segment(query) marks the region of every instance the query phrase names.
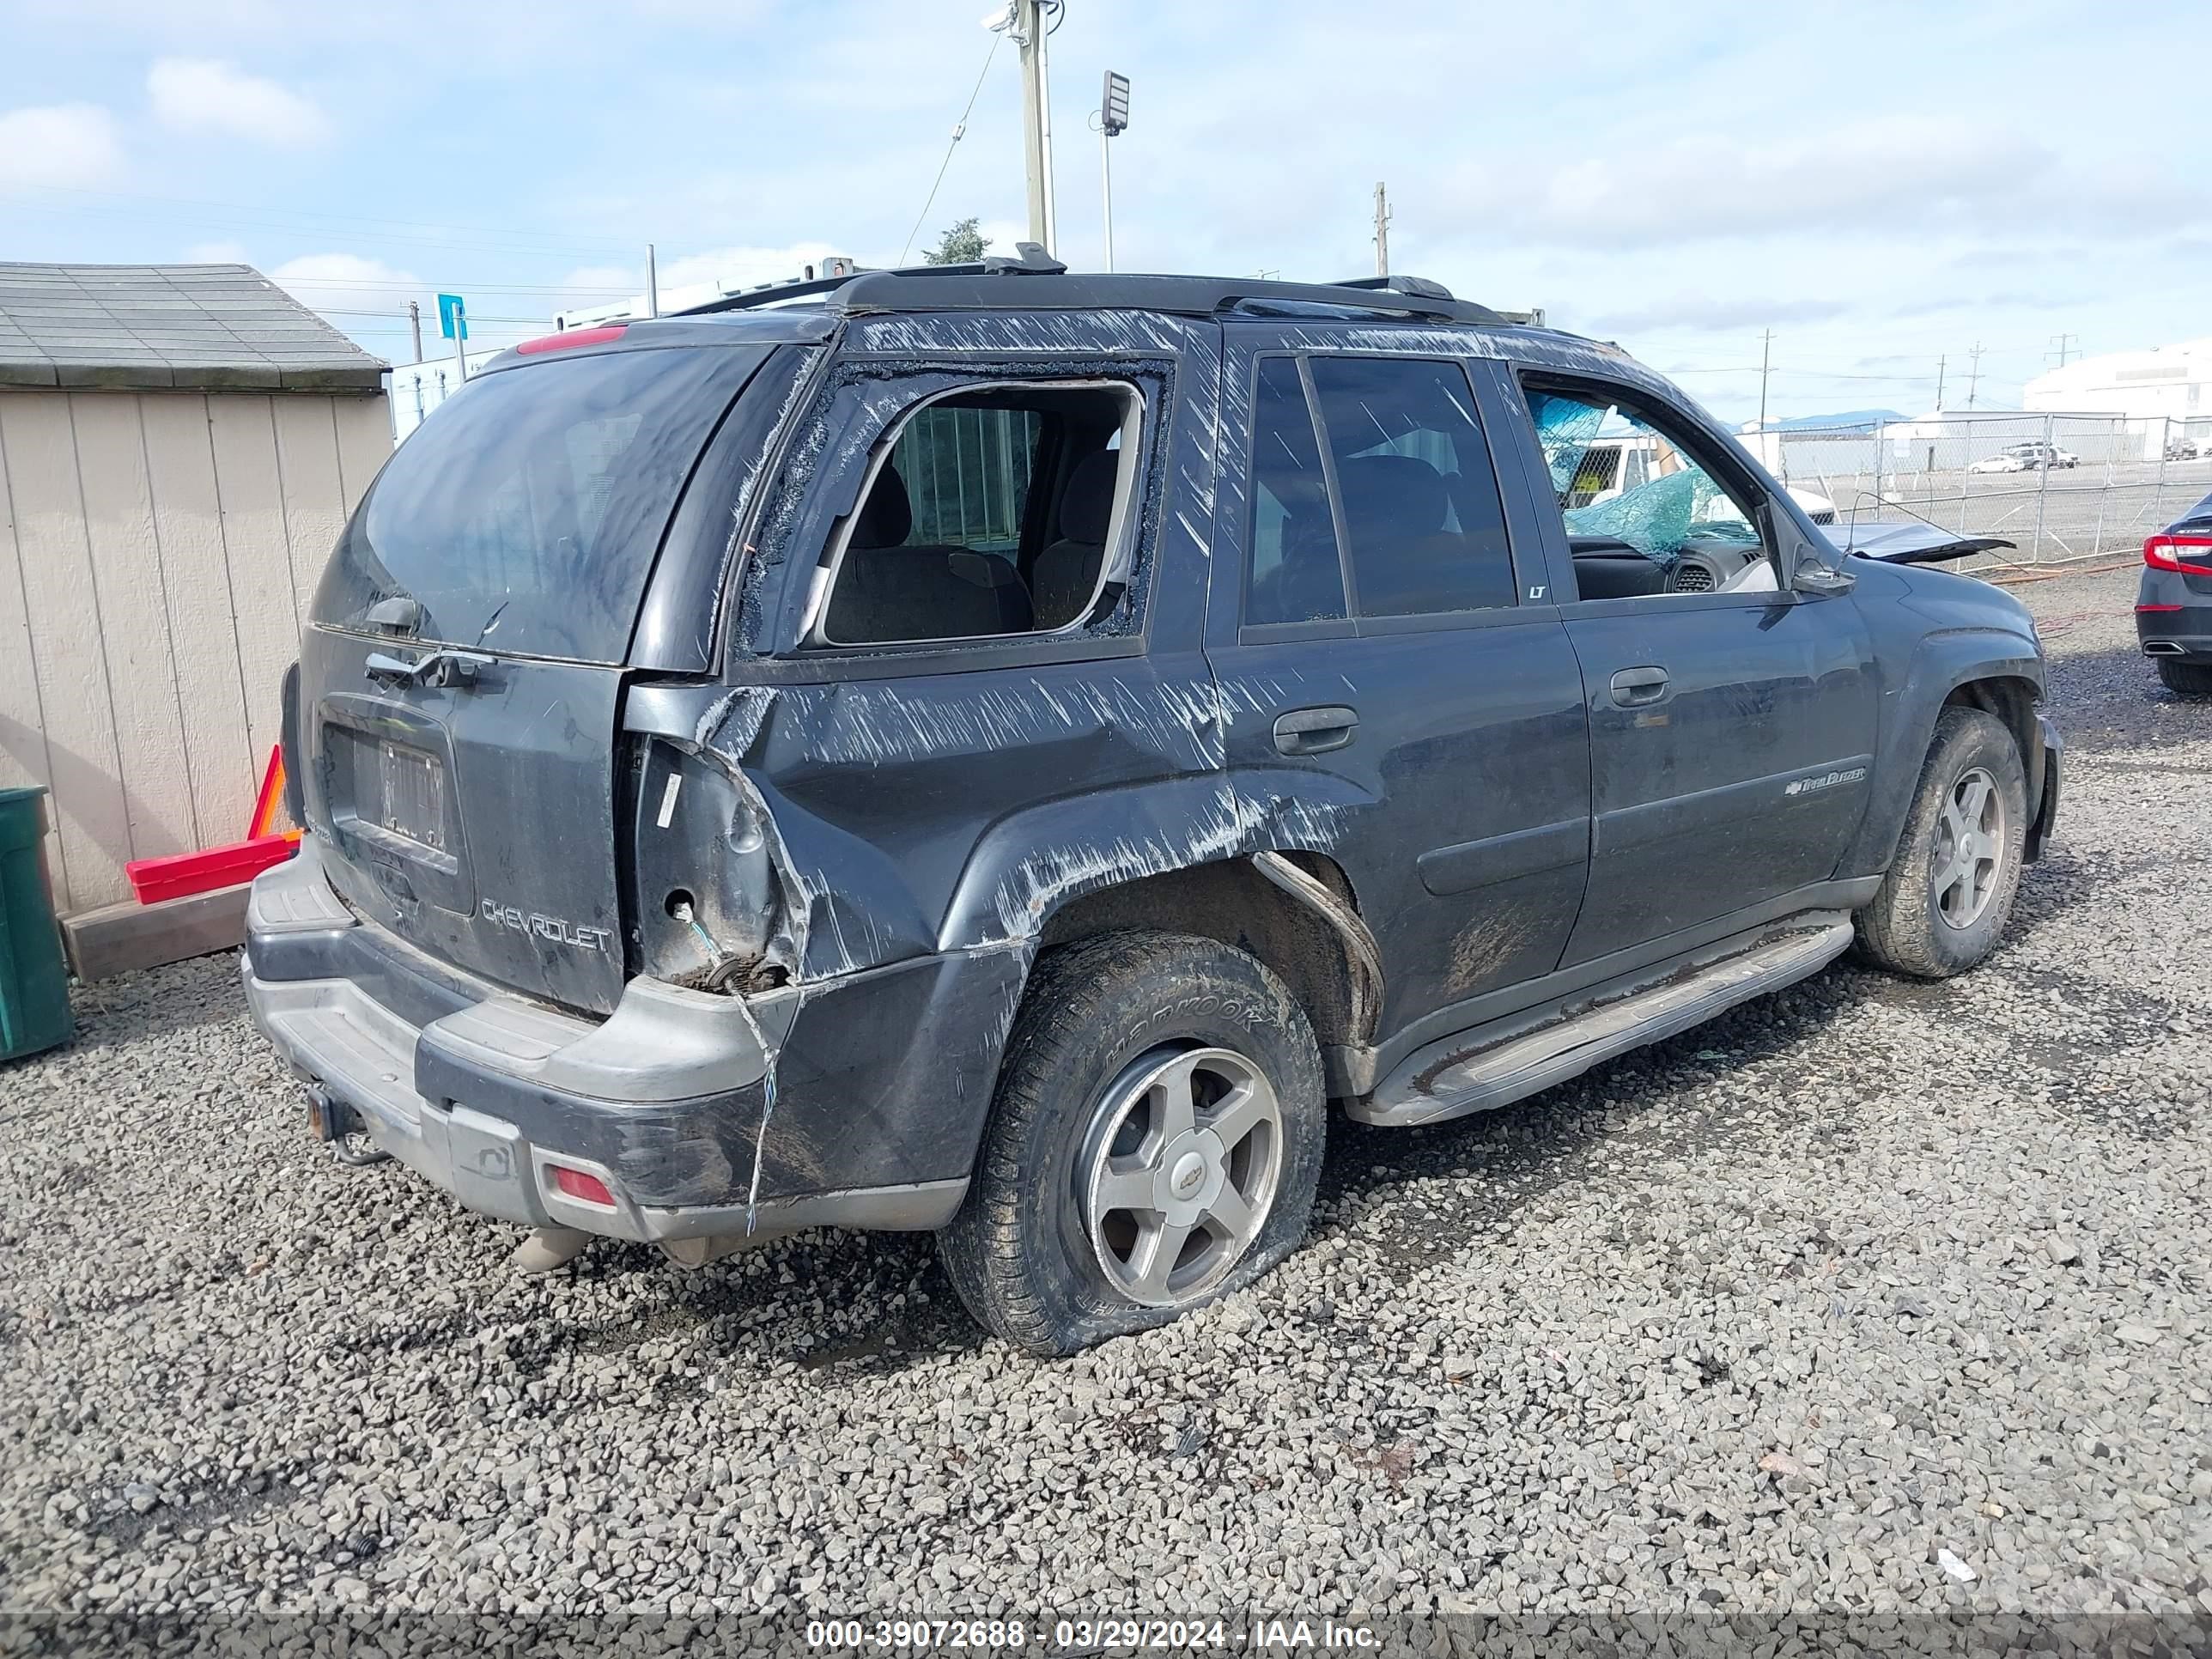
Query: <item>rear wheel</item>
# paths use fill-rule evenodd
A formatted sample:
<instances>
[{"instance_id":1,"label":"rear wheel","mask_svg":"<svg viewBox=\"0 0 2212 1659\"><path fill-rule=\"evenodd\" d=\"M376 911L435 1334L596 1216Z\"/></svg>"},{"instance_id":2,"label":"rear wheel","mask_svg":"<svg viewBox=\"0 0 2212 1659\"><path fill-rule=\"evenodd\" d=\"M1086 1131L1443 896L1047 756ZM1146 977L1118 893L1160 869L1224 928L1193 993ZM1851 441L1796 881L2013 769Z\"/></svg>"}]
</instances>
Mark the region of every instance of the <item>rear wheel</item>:
<instances>
[{"instance_id":1,"label":"rear wheel","mask_svg":"<svg viewBox=\"0 0 2212 1659\"><path fill-rule=\"evenodd\" d=\"M1252 957L1209 939L1152 933L1103 935L1041 959L1010 1037L975 1182L958 1216L939 1237L940 1255L964 1304L993 1333L1043 1355L1067 1354L1114 1334L1154 1326L1250 1282L1287 1255L1304 1235L1322 1163L1327 1109L1317 1050L1305 1016L1278 978Z\"/></svg>"},{"instance_id":2,"label":"rear wheel","mask_svg":"<svg viewBox=\"0 0 2212 1659\"><path fill-rule=\"evenodd\" d=\"M2010 918L2021 868L2027 817L2025 775L2016 744L2003 723L1980 709L1955 707L1942 711L1894 858L1876 897L1856 918L1862 952L1883 968L1928 979L1948 977L1978 965L1995 947Z\"/></svg>"},{"instance_id":3,"label":"rear wheel","mask_svg":"<svg viewBox=\"0 0 2212 1659\"><path fill-rule=\"evenodd\" d=\"M2212 696L2212 665L2187 662L2168 658L2154 659L2160 677L2168 689L2179 695L2187 696Z\"/></svg>"}]
</instances>

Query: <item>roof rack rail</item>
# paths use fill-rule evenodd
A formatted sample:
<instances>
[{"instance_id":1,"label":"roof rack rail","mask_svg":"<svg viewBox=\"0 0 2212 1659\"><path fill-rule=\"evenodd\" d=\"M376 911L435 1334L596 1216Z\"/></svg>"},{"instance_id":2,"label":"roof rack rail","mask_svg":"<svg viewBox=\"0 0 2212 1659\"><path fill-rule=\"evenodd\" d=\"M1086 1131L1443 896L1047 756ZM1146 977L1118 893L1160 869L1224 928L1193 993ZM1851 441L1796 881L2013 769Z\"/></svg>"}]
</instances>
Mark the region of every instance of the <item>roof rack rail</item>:
<instances>
[{"instance_id":1,"label":"roof rack rail","mask_svg":"<svg viewBox=\"0 0 2212 1659\"><path fill-rule=\"evenodd\" d=\"M1329 285L1347 289L1387 291L1396 294L1448 301L1455 298L1445 286L1431 279L1409 275L1392 274L1340 280Z\"/></svg>"},{"instance_id":2,"label":"roof rack rail","mask_svg":"<svg viewBox=\"0 0 2212 1659\"><path fill-rule=\"evenodd\" d=\"M1218 315L1250 302L1297 301L1340 306L1424 319L1492 325L1515 320L1488 307L1454 298L1442 284L1416 276L1362 277L1327 284L1175 275L1073 274L1036 244L1024 242L1014 257L994 256L979 262L870 270L732 295L671 314L695 317L819 297L848 314L938 310L992 311L1152 310L1199 316ZM1051 281L1007 283L1007 276L1042 276Z\"/></svg>"}]
</instances>

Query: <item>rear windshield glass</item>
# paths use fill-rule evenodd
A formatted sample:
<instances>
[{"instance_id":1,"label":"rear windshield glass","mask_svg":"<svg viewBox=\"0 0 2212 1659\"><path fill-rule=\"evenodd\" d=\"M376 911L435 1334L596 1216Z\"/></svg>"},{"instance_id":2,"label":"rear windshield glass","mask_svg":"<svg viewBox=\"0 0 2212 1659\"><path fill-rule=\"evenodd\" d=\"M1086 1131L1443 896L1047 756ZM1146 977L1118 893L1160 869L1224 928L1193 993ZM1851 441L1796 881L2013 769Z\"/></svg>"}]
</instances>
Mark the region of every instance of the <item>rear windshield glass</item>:
<instances>
[{"instance_id":1,"label":"rear windshield glass","mask_svg":"<svg viewBox=\"0 0 2212 1659\"><path fill-rule=\"evenodd\" d=\"M437 643L608 663L623 659L657 547L684 483L719 417L760 353L711 348L636 350L549 361L480 376L450 398L395 452L348 526L317 594L315 620L339 628L368 629L368 611L385 599L411 599L422 608L414 636Z\"/></svg>"}]
</instances>

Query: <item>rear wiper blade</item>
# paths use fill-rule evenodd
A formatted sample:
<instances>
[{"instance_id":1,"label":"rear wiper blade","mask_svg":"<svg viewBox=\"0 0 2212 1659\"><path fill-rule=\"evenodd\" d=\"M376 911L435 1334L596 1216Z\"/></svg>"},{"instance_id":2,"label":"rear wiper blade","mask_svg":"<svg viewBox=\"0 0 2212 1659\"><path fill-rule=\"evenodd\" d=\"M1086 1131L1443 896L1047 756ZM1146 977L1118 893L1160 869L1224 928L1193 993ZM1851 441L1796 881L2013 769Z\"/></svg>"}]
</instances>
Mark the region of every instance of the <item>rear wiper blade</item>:
<instances>
[{"instance_id":1,"label":"rear wiper blade","mask_svg":"<svg viewBox=\"0 0 2212 1659\"><path fill-rule=\"evenodd\" d=\"M364 677L376 684L396 685L411 683L442 687L474 684L482 669L491 665L498 659L488 654L451 648L432 651L411 662L381 653L370 653L364 664Z\"/></svg>"}]
</instances>

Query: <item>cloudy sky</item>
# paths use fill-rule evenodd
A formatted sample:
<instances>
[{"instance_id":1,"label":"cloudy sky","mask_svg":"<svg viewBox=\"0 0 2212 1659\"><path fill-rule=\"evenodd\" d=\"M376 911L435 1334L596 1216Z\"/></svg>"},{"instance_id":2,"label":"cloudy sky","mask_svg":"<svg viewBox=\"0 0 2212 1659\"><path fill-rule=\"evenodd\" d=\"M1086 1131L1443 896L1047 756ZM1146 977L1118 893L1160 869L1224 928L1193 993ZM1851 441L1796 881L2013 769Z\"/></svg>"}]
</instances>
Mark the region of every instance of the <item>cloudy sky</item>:
<instances>
[{"instance_id":1,"label":"cloudy sky","mask_svg":"<svg viewBox=\"0 0 2212 1659\"><path fill-rule=\"evenodd\" d=\"M1372 270L1372 188L1389 183L1393 266L1627 345L1732 420L1757 411L1761 331L1773 331L1771 406L1778 415L1931 407L1943 357L1946 404L1962 407L1977 343L1982 404L2010 404L2056 349L2118 350L2212 334L2212 150L2190 107L2212 37L2203 0L1730 3L1381 6L1270 0L1069 0L1052 46L1060 254L1079 267L1101 260L1097 140L1085 125L1107 67L1133 79L1133 127L1114 143L1120 267L1327 277ZM250 260L387 359L410 356L404 306L445 289L467 295L479 344L542 332L553 312L635 292L647 241L658 244L663 281L784 275L828 250L882 264L970 214L1008 246L1024 213L1015 56L981 24L989 0L482 0L459 5L417 0L0 0L0 259ZM976 100L933 204L923 207L970 92Z\"/></svg>"}]
</instances>

